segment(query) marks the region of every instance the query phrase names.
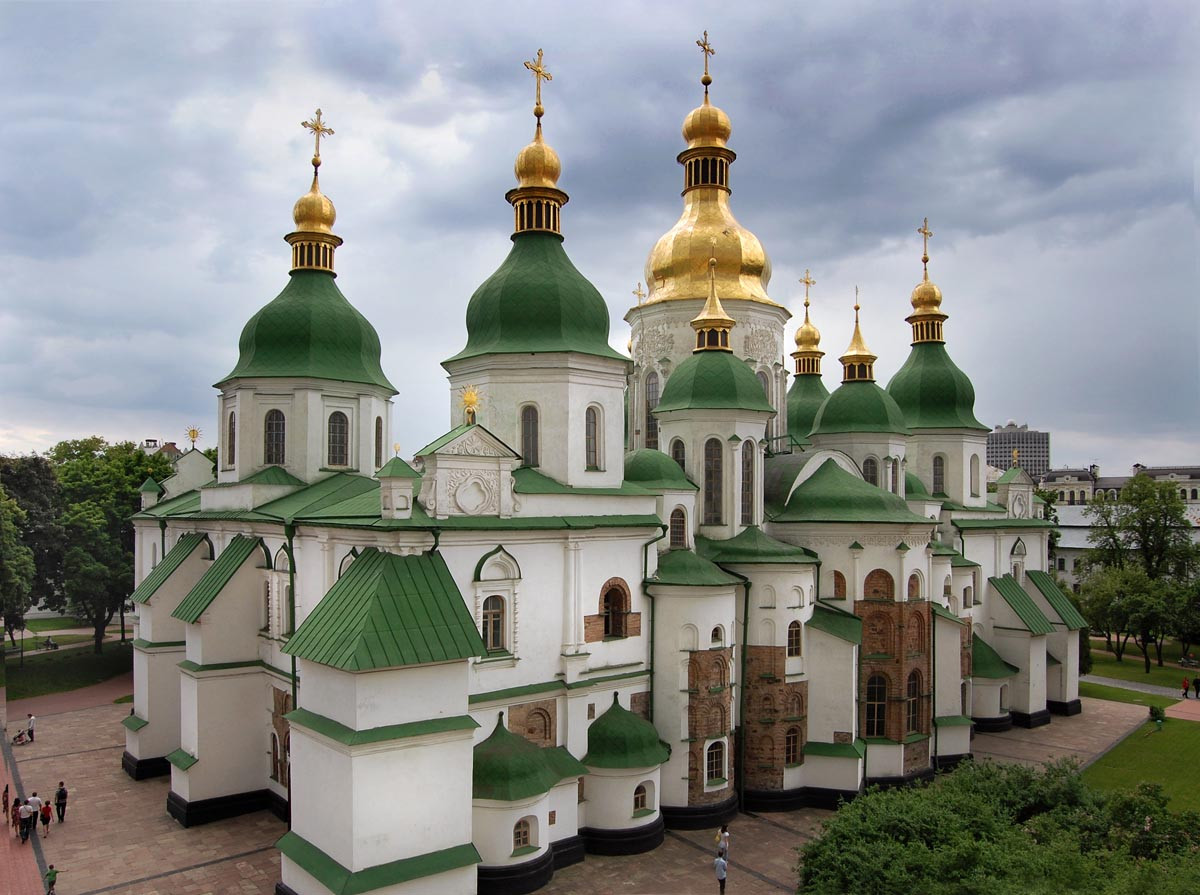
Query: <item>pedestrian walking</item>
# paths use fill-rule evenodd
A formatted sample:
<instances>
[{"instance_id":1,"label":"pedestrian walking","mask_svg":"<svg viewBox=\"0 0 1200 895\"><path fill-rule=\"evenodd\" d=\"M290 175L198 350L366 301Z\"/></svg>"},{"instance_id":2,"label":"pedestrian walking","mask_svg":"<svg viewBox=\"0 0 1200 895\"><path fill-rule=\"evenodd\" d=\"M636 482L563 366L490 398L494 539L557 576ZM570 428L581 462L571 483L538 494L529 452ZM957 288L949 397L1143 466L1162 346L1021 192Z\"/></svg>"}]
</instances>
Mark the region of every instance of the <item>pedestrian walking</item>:
<instances>
[{"instance_id":1,"label":"pedestrian walking","mask_svg":"<svg viewBox=\"0 0 1200 895\"><path fill-rule=\"evenodd\" d=\"M56 870L55 865L50 864L44 876L47 886L47 895L54 895L55 887L57 876L61 871Z\"/></svg>"},{"instance_id":2,"label":"pedestrian walking","mask_svg":"<svg viewBox=\"0 0 1200 895\"><path fill-rule=\"evenodd\" d=\"M29 840L30 830L34 822L35 812L26 799L21 806L19 812L20 820L19 833L21 842L24 843Z\"/></svg>"},{"instance_id":3,"label":"pedestrian walking","mask_svg":"<svg viewBox=\"0 0 1200 895\"><path fill-rule=\"evenodd\" d=\"M1185 675L1182 682L1182 695L1184 699L1189 698L1189 690L1191 686L1191 683Z\"/></svg>"},{"instance_id":4,"label":"pedestrian walking","mask_svg":"<svg viewBox=\"0 0 1200 895\"><path fill-rule=\"evenodd\" d=\"M1200 675L1194 676L1192 681L1195 692L1196 698L1200 700Z\"/></svg>"},{"instance_id":5,"label":"pedestrian walking","mask_svg":"<svg viewBox=\"0 0 1200 895\"><path fill-rule=\"evenodd\" d=\"M10 815L12 828L14 835L19 835L20 825L20 815L19 810L23 801L19 798L15 798L12 803Z\"/></svg>"},{"instance_id":6,"label":"pedestrian walking","mask_svg":"<svg viewBox=\"0 0 1200 895\"><path fill-rule=\"evenodd\" d=\"M3 792L3 815L5 824L7 824L9 815L9 805L10 799L9 788L9 784L6 783Z\"/></svg>"},{"instance_id":7,"label":"pedestrian walking","mask_svg":"<svg viewBox=\"0 0 1200 895\"><path fill-rule=\"evenodd\" d=\"M42 804L39 813L42 829L43 839L49 836L49 829L53 814L53 810L49 802Z\"/></svg>"},{"instance_id":8,"label":"pedestrian walking","mask_svg":"<svg viewBox=\"0 0 1200 895\"><path fill-rule=\"evenodd\" d=\"M30 743L34 742L35 734L35 727L36 717L31 713L27 713L27 736Z\"/></svg>"},{"instance_id":9,"label":"pedestrian walking","mask_svg":"<svg viewBox=\"0 0 1200 895\"><path fill-rule=\"evenodd\" d=\"M54 802L57 813L57 819L59 823L64 822L68 798L68 792L63 781L59 781L58 788L55 794Z\"/></svg>"},{"instance_id":10,"label":"pedestrian walking","mask_svg":"<svg viewBox=\"0 0 1200 895\"><path fill-rule=\"evenodd\" d=\"M729 852L729 848L730 836L728 828L728 824L722 824L716 836L716 842L717 850L723 854L728 860Z\"/></svg>"},{"instance_id":11,"label":"pedestrian walking","mask_svg":"<svg viewBox=\"0 0 1200 895\"><path fill-rule=\"evenodd\" d=\"M36 816L40 811L43 804L43 800L38 795L36 791L33 791L27 802L35 813L35 822L36 820Z\"/></svg>"},{"instance_id":12,"label":"pedestrian walking","mask_svg":"<svg viewBox=\"0 0 1200 895\"><path fill-rule=\"evenodd\" d=\"M724 895L726 882L727 870L727 860L723 851L718 850L717 855L714 861L714 871L718 882L720 895Z\"/></svg>"}]
</instances>

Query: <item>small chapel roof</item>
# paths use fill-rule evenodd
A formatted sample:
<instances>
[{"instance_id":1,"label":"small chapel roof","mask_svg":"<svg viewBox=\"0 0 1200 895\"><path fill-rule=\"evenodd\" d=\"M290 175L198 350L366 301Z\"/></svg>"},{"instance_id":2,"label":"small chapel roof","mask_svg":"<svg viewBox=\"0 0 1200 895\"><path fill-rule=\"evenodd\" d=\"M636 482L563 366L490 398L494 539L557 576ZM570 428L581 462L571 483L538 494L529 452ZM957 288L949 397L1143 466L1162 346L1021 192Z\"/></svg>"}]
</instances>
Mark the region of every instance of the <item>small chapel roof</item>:
<instances>
[{"instance_id":1,"label":"small chapel roof","mask_svg":"<svg viewBox=\"0 0 1200 895\"><path fill-rule=\"evenodd\" d=\"M612 705L588 727L588 750L581 763L589 767L626 769L658 766L669 759L671 749L660 738L653 724L621 706L618 699L618 694L614 692Z\"/></svg>"}]
</instances>

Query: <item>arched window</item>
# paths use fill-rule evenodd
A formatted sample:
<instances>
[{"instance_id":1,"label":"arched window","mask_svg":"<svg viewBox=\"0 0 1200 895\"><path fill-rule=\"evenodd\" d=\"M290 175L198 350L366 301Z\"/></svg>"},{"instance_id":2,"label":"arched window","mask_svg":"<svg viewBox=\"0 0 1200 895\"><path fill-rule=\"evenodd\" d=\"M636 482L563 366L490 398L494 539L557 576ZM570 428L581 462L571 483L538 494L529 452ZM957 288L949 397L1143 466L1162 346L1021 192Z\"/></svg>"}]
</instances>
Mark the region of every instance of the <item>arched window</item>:
<instances>
[{"instance_id":1,"label":"arched window","mask_svg":"<svg viewBox=\"0 0 1200 895\"><path fill-rule=\"evenodd\" d=\"M585 464L588 469L599 469L599 411L594 407L588 407L585 413Z\"/></svg>"},{"instance_id":2,"label":"arched window","mask_svg":"<svg viewBox=\"0 0 1200 895\"><path fill-rule=\"evenodd\" d=\"M283 465L286 461L286 423L284 413L277 409L271 409L265 416L265 439L264 464L269 465Z\"/></svg>"},{"instance_id":3,"label":"arched window","mask_svg":"<svg viewBox=\"0 0 1200 895\"><path fill-rule=\"evenodd\" d=\"M670 454L672 458L679 466L681 470L685 468L685 447L684 442L677 438L672 441L670 448Z\"/></svg>"},{"instance_id":4,"label":"arched window","mask_svg":"<svg viewBox=\"0 0 1200 895\"><path fill-rule=\"evenodd\" d=\"M223 464L224 468L230 468L234 466L236 461L236 412L232 411L228 414L227 433L227 449Z\"/></svg>"},{"instance_id":5,"label":"arched window","mask_svg":"<svg viewBox=\"0 0 1200 895\"><path fill-rule=\"evenodd\" d=\"M537 408L531 405L527 405L521 409L521 446L524 466L539 466L539 421Z\"/></svg>"},{"instance_id":6,"label":"arched window","mask_svg":"<svg viewBox=\"0 0 1200 895\"><path fill-rule=\"evenodd\" d=\"M712 628L710 635L710 645L714 647L719 647L724 645L724 634L723 630L719 625Z\"/></svg>"},{"instance_id":7,"label":"arched window","mask_svg":"<svg viewBox=\"0 0 1200 895\"><path fill-rule=\"evenodd\" d=\"M722 507L722 485L723 479L722 458L722 446L719 439L711 438L705 444L704 467L704 509L703 518L705 524L721 524L723 520Z\"/></svg>"},{"instance_id":8,"label":"arched window","mask_svg":"<svg viewBox=\"0 0 1200 895\"><path fill-rule=\"evenodd\" d=\"M487 651L503 651L505 647L504 626L504 601L502 597L497 595L491 595L484 600L482 610L482 637Z\"/></svg>"},{"instance_id":9,"label":"arched window","mask_svg":"<svg viewBox=\"0 0 1200 895\"><path fill-rule=\"evenodd\" d=\"M272 757L270 779L279 781L280 757L280 753L278 736L273 732L271 735L271 751Z\"/></svg>"},{"instance_id":10,"label":"arched window","mask_svg":"<svg viewBox=\"0 0 1200 895\"><path fill-rule=\"evenodd\" d=\"M627 637L627 622L629 610L626 595L622 589L617 587L612 587L602 596L602 613L604 620L604 637Z\"/></svg>"},{"instance_id":11,"label":"arched window","mask_svg":"<svg viewBox=\"0 0 1200 895\"><path fill-rule=\"evenodd\" d=\"M723 742L715 742L710 745L706 752L706 781L711 784L725 779L725 747Z\"/></svg>"},{"instance_id":12,"label":"arched window","mask_svg":"<svg viewBox=\"0 0 1200 895\"><path fill-rule=\"evenodd\" d=\"M660 382L658 374L652 371L647 376L645 382L645 447L657 449L659 441L658 422L653 412L660 400Z\"/></svg>"},{"instance_id":13,"label":"arched window","mask_svg":"<svg viewBox=\"0 0 1200 895\"><path fill-rule=\"evenodd\" d=\"M514 825L513 832L513 849L515 853L518 850L537 846L534 840L533 830L530 818L523 818Z\"/></svg>"},{"instance_id":14,"label":"arched window","mask_svg":"<svg viewBox=\"0 0 1200 895\"><path fill-rule=\"evenodd\" d=\"M754 483L754 455L755 447L752 441L748 440L743 443L742 453L741 512L741 525L754 525L753 505Z\"/></svg>"},{"instance_id":15,"label":"arched window","mask_svg":"<svg viewBox=\"0 0 1200 895\"><path fill-rule=\"evenodd\" d=\"M645 785L639 784L634 791L633 807L634 812L638 812L647 810L647 790Z\"/></svg>"},{"instance_id":16,"label":"arched window","mask_svg":"<svg viewBox=\"0 0 1200 895\"><path fill-rule=\"evenodd\" d=\"M878 486L878 462L873 458L868 457L863 462L862 469L864 480L870 484Z\"/></svg>"},{"instance_id":17,"label":"arched window","mask_svg":"<svg viewBox=\"0 0 1200 895\"><path fill-rule=\"evenodd\" d=\"M377 469L383 466L384 449L383 428L383 421L382 417L377 416L375 423L375 460L374 464Z\"/></svg>"},{"instance_id":18,"label":"arched window","mask_svg":"<svg viewBox=\"0 0 1200 895\"><path fill-rule=\"evenodd\" d=\"M887 680L881 675L873 675L868 679L866 691L866 713L865 736L870 737L884 737L886 733L886 714Z\"/></svg>"},{"instance_id":19,"label":"arched window","mask_svg":"<svg viewBox=\"0 0 1200 895\"><path fill-rule=\"evenodd\" d=\"M882 569L875 569L868 574L864 582L864 595L865 599L889 600L895 600L895 583L890 573Z\"/></svg>"},{"instance_id":20,"label":"arched window","mask_svg":"<svg viewBox=\"0 0 1200 895\"><path fill-rule=\"evenodd\" d=\"M798 764L800 759L800 732L798 727L791 727L786 731L785 738L785 764L790 765Z\"/></svg>"},{"instance_id":21,"label":"arched window","mask_svg":"<svg viewBox=\"0 0 1200 895\"><path fill-rule=\"evenodd\" d=\"M670 514L670 546L672 549L687 548L686 514L682 508L677 508Z\"/></svg>"},{"instance_id":22,"label":"arched window","mask_svg":"<svg viewBox=\"0 0 1200 895\"><path fill-rule=\"evenodd\" d=\"M934 494L945 494L945 456L938 455L933 458L932 465L932 482Z\"/></svg>"},{"instance_id":23,"label":"arched window","mask_svg":"<svg viewBox=\"0 0 1200 895\"><path fill-rule=\"evenodd\" d=\"M906 716L906 732L910 733L919 732L920 728L920 701L921 679L919 672L915 670L909 674L907 681Z\"/></svg>"},{"instance_id":24,"label":"arched window","mask_svg":"<svg viewBox=\"0 0 1200 895\"><path fill-rule=\"evenodd\" d=\"M1180 499L1182 500L1186 500L1187 498L1187 494L1186 489L1180 489Z\"/></svg>"},{"instance_id":25,"label":"arched window","mask_svg":"<svg viewBox=\"0 0 1200 895\"><path fill-rule=\"evenodd\" d=\"M348 420L345 414L338 410L329 415L328 424L328 465L333 466L348 466L348 451L349 431Z\"/></svg>"},{"instance_id":26,"label":"arched window","mask_svg":"<svg viewBox=\"0 0 1200 895\"><path fill-rule=\"evenodd\" d=\"M151 543L151 565L152 571L158 564L159 559L158 554L158 543Z\"/></svg>"},{"instance_id":27,"label":"arched window","mask_svg":"<svg viewBox=\"0 0 1200 895\"><path fill-rule=\"evenodd\" d=\"M847 586L845 577L843 573L835 570L833 573L833 595L834 599L845 599L847 595Z\"/></svg>"},{"instance_id":28,"label":"arched window","mask_svg":"<svg viewBox=\"0 0 1200 895\"><path fill-rule=\"evenodd\" d=\"M338 578L342 577L345 573L358 554L357 548L352 548L352 550L345 555L339 565L338 574Z\"/></svg>"},{"instance_id":29,"label":"arched window","mask_svg":"<svg viewBox=\"0 0 1200 895\"><path fill-rule=\"evenodd\" d=\"M1198 491L1194 487L1191 491L1190 499L1194 501L1198 499Z\"/></svg>"},{"instance_id":30,"label":"arched window","mask_svg":"<svg viewBox=\"0 0 1200 895\"><path fill-rule=\"evenodd\" d=\"M774 404L771 393L769 378L766 372L760 371L755 375L763 389L764 395L768 403L772 405ZM774 434L773 419L768 419L766 426L766 434L769 439Z\"/></svg>"},{"instance_id":31,"label":"arched window","mask_svg":"<svg viewBox=\"0 0 1200 895\"><path fill-rule=\"evenodd\" d=\"M896 494L900 494L900 463L898 459L891 460L891 491Z\"/></svg>"},{"instance_id":32,"label":"arched window","mask_svg":"<svg viewBox=\"0 0 1200 895\"><path fill-rule=\"evenodd\" d=\"M980 460L978 455L972 454L970 462L970 488L972 496L978 497L981 493L980 486Z\"/></svg>"},{"instance_id":33,"label":"arched window","mask_svg":"<svg viewBox=\"0 0 1200 895\"><path fill-rule=\"evenodd\" d=\"M285 587L285 602L283 606L284 622L284 630L286 634L290 636L294 631L294 622L295 620L293 606L293 590L290 584Z\"/></svg>"},{"instance_id":34,"label":"arched window","mask_svg":"<svg viewBox=\"0 0 1200 895\"><path fill-rule=\"evenodd\" d=\"M921 600L921 595L920 578L915 572L909 576L907 587L907 599L910 601Z\"/></svg>"},{"instance_id":35,"label":"arched window","mask_svg":"<svg viewBox=\"0 0 1200 895\"><path fill-rule=\"evenodd\" d=\"M788 625L787 636L787 648L786 653L788 657L798 657L802 655L802 627L798 621L793 621Z\"/></svg>"},{"instance_id":36,"label":"arched window","mask_svg":"<svg viewBox=\"0 0 1200 895\"><path fill-rule=\"evenodd\" d=\"M549 713L545 709L537 708L529 712L525 722L525 738L542 747L554 746L554 739L551 732L551 721Z\"/></svg>"}]
</instances>

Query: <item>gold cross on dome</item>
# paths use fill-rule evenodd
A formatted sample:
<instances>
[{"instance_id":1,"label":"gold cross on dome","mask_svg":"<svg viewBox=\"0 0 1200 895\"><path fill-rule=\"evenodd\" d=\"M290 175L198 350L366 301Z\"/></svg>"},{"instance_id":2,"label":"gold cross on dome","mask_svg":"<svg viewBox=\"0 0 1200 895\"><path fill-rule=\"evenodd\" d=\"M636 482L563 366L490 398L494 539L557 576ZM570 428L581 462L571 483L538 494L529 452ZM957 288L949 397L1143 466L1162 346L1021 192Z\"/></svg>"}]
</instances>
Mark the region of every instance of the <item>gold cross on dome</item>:
<instances>
[{"instance_id":1,"label":"gold cross on dome","mask_svg":"<svg viewBox=\"0 0 1200 895\"><path fill-rule=\"evenodd\" d=\"M808 303L809 297L809 288L817 282L811 277L810 270L806 268L804 277L798 281L805 286L805 302Z\"/></svg>"},{"instance_id":2,"label":"gold cross on dome","mask_svg":"<svg viewBox=\"0 0 1200 895\"><path fill-rule=\"evenodd\" d=\"M709 76L708 62L710 57L715 54L715 48L709 43L707 30L704 30L702 39L696 40L696 44L702 51L704 58L704 76Z\"/></svg>"},{"instance_id":3,"label":"gold cross on dome","mask_svg":"<svg viewBox=\"0 0 1200 895\"><path fill-rule=\"evenodd\" d=\"M929 229L927 216L925 217L922 227L917 229L918 233L923 236L923 264L927 265L928 261L928 241L933 235L933 231Z\"/></svg>"},{"instance_id":4,"label":"gold cross on dome","mask_svg":"<svg viewBox=\"0 0 1200 895\"><path fill-rule=\"evenodd\" d=\"M543 67L543 51L540 47L537 52L536 61L525 61L523 65L535 75L536 88L535 111L535 115L540 119L543 113L541 98L541 88L543 80L548 81L554 80L552 74Z\"/></svg>"},{"instance_id":5,"label":"gold cross on dome","mask_svg":"<svg viewBox=\"0 0 1200 895\"><path fill-rule=\"evenodd\" d=\"M330 136L334 134L334 130L324 125L322 118L322 112L320 108L317 108L312 119L301 123L303 127L311 131L314 135L315 140L314 159L314 164L318 163L320 158L320 143L322 136Z\"/></svg>"},{"instance_id":6,"label":"gold cross on dome","mask_svg":"<svg viewBox=\"0 0 1200 895\"><path fill-rule=\"evenodd\" d=\"M647 294L643 289L641 282L638 281L636 289L631 292L637 297L638 305L641 305L643 300Z\"/></svg>"}]
</instances>

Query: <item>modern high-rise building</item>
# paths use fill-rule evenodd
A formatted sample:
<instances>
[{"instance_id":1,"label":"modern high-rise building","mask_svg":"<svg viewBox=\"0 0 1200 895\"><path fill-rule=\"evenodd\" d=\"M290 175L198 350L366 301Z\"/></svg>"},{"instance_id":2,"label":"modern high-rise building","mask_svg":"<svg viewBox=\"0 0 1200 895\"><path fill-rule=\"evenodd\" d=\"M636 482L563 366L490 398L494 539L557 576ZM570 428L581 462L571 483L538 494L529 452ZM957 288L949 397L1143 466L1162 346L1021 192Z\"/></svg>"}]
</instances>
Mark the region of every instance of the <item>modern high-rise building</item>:
<instances>
[{"instance_id":1,"label":"modern high-rise building","mask_svg":"<svg viewBox=\"0 0 1200 895\"><path fill-rule=\"evenodd\" d=\"M996 468L1005 469L1013 465L1013 450L1018 450L1017 463L1032 479L1039 480L1050 468L1050 433L1031 429L1025 424L1018 425L1011 419L1003 426L997 426L987 436L987 463Z\"/></svg>"}]
</instances>

